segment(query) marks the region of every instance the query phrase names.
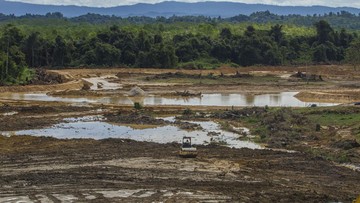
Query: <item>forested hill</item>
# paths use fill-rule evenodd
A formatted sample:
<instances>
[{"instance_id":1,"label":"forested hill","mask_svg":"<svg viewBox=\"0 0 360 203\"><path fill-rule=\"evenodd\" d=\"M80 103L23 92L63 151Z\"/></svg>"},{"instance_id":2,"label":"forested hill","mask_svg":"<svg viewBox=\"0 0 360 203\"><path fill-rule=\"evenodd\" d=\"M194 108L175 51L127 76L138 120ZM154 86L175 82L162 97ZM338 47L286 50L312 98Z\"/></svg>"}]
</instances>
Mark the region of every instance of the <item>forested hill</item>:
<instances>
[{"instance_id":1,"label":"forested hill","mask_svg":"<svg viewBox=\"0 0 360 203\"><path fill-rule=\"evenodd\" d=\"M88 13L92 13L104 15L112 15L124 17L133 16L145 16L152 17L161 16L168 17L174 15L180 16L191 15L199 16L200 15L214 17L220 16L224 18L234 16L239 14L248 15L255 12L262 11L269 11L274 14L283 15L297 14L298 15L307 15L322 14L331 12L336 13L342 11L346 11L353 14L360 14L360 9L347 7L336 8L321 6L313 6L309 7L299 6L279 6L259 4L249 4L229 2L207 2L189 3L168 1L155 4L139 4L128 6L122 6L107 8L98 8L74 6L63 6L41 5L0 0L0 13L9 14L13 14L17 16L28 14L40 14L44 15L48 12L61 12L67 17L73 17L83 15Z\"/></svg>"},{"instance_id":2,"label":"forested hill","mask_svg":"<svg viewBox=\"0 0 360 203\"><path fill-rule=\"evenodd\" d=\"M0 26L3 24L12 23L22 25L42 25L67 24L87 23L96 25L100 24L105 25L111 25L115 24L120 25L126 25L135 24L139 25L144 24L156 24L160 23L165 24L170 24L179 22L196 24L200 23L211 24L220 24L227 23L236 24L243 23L254 24L252 23L261 24L285 24L291 26L299 26L312 27L317 21L324 20L328 22L335 28L344 28L354 30L360 30L360 15L356 15L345 11L334 13L332 12L321 15L311 15L306 16L296 15L278 15L265 10L261 12L256 12L249 15L244 15L240 14L232 17L226 18L199 16L182 16L160 17L155 18L142 16L122 17L96 14L90 13L76 17L64 17L63 13L56 12L43 15L25 14L27 15L20 16L0 14Z\"/></svg>"}]
</instances>

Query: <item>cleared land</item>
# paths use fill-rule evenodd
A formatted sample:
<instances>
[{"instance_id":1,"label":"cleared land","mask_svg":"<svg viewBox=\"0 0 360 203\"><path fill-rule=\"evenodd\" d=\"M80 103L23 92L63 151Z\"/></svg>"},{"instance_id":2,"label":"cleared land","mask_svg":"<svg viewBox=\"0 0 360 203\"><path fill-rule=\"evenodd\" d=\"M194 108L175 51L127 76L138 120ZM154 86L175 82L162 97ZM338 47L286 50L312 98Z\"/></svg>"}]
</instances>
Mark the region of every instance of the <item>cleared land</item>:
<instances>
[{"instance_id":1,"label":"cleared land","mask_svg":"<svg viewBox=\"0 0 360 203\"><path fill-rule=\"evenodd\" d=\"M149 142L138 142L126 139L58 139L46 137L16 136L0 136L0 201L57 202L63 201L86 202L150 202L158 201L171 202L204 202L209 201L240 202L325 202L334 201L351 202L359 196L360 166L360 107L347 105L334 107L298 108L258 108L185 106L146 106L140 111L134 110L132 105L103 104L99 103L76 105L70 102L28 101L20 99L4 99L0 98L0 132L43 128L62 122L64 118L71 118L92 115L113 115L113 122L125 123L139 128L162 125L155 120L158 116L180 116L178 120L210 120L221 124L223 130L236 131L236 127L248 127L254 138L242 137L256 141L272 149L235 149L215 144L204 146L198 146L199 156L195 159L182 159L177 156L180 145L176 143L160 144ZM140 69L73 69L52 71L48 74L58 74L65 78L68 82L60 84L13 87L0 87L1 93L42 92L64 96L98 97L127 94L132 87L137 85L150 94L183 98L175 93L187 91L194 93L229 93L244 92L250 94L257 94L269 92L292 91L300 92L299 97L313 101L312 95L322 101L339 101L346 93L348 97L340 102L349 103L358 101L360 72L355 71L350 67L323 66L325 67L256 67L237 69L224 67L216 70L174 70ZM123 89L96 90L79 90L86 82L84 78L103 77L108 81L122 85ZM311 69L311 75L321 75L322 81L290 76ZM133 115L136 111L141 121L115 115ZM322 97L330 91L332 96Z\"/></svg>"}]
</instances>

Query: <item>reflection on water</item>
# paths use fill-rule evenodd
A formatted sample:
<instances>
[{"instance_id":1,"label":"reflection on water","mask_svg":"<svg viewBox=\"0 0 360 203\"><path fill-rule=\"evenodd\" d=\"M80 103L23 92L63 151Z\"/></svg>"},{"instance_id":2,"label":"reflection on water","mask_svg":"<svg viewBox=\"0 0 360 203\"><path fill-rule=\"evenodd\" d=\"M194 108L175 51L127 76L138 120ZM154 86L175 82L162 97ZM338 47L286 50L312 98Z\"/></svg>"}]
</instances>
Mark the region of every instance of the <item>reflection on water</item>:
<instances>
[{"instance_id":1,"label":"reflection on water","mask_svg":"<svg viewBox=\"0 0 360 203\"><path fill-rule=\"evenodd\" d=\"M254 95L247 95L242 97L246 98L245 99L246 104L250 106L253 106L251 105L255 102L255 98Z\"/></svg>"},{"instance_id":2,"label":"reflection on water","mask_svg":"<svg viewBox=\"0 0 360 203\"><path fill-rule=\"evenodd\" d=\"M238 94L205 94L201 97L192 97L188 98L178 97L172 97L172 98L150 95L143 97L138 97L132 98L124 96L115 96L98 98L90 97L73 97L69 98L63 97L55 97L44 94L21 94L15 93L1 94L0 99L27 100L46 101L77 102L95 103L114 104L118 104L131 105L135 102L139 102L145 105L182 105L205 106L277 106L300 107L305 107L311 104L316 104L319 106L327 106L338 105L335 103L303 102L294 97L298 92L279 92L281 93L262 94L258 95Z\"/></svg>"},{"instance_id":3,"label":"reflection on water","mask_svg":"<svg viewBox=\"0 0 360 203\"><path fill-rule=\"evenodd\" d=\"M275 103L279 103L280 99L280 95L276 94L272 95L270 95L270 100L274 102Z\"/></svg>"},{"instance_id":4,"label":"reflection on water","mask_svg":"<svg viewBox=\"0 0 360 203\"><path fill-rule=\"evenodd\" d=\"M180 129L176 126L170 125L153 128L143 129L134 129L134 128L122 125L115 125L104 122L101 118L95 117L86 117L78 119L66 119L64 123L57 124L49 128L42 129L28 130L13 132L0 132L1 135L14 135L50 136L61 139L82 138L102 139L109 138L115 138L130 139L140 141L144 141L160 143L168 143L175 142L180 143L183 136L190 136L194 138L192 140L194 144L202 145L210 143L212 138L213 141L225 144L230 147L241 148L261 149L262 147L252 142L239 140L239 135L231 132L222 131L218 124L210 121L206 122L193 122L200 124L204 130L188 131ZM214 132L219 136L208 136L208 132ZM168 120L174 120L174 118L165 118Z\"/></svg>"}]
</instances>

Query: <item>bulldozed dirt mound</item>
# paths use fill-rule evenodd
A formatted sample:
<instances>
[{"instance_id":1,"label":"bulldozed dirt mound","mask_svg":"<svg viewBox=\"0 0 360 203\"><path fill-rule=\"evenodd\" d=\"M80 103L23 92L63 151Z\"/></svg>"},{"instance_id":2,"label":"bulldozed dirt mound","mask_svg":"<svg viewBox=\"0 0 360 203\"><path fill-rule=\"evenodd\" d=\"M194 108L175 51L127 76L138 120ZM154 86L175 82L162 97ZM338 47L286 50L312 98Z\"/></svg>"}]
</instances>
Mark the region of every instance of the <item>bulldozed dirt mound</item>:
<instances>
[{"instance_id":1,"label":"bulldozed dirt mound","mask_svg":"<svg viewBox=\"0 0 360 203\"><path fill-rule=\"evenodd\" d=\"M68 78L60 74L53 72L49 72L44 69L40 68L35 70L35 75L33 79L29 81L28 85L29 84L34 85L41 85L58 84L68 82L69 80Z\"/></svg>"}]
</instances>

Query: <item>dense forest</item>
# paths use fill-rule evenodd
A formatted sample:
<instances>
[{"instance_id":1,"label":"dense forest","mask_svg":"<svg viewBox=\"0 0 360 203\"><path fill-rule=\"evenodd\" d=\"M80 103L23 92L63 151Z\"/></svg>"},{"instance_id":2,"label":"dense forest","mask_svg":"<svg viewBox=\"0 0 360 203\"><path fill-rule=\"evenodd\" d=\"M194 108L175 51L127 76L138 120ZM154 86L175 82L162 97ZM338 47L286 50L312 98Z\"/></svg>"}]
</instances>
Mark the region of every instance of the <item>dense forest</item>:
<instances>
[{"instance_id":1,"label":"dense forest","mask_svg":"<svg viewBox=\"0 0 360 203\"><path fill-rule=\"evenodd\" d=\"M184 17L158 18L151 24L136 22L140 19L149 19L144 17L134 17L133 22L128 17L125 25L114 23L110 25L91 25L73 22L63 18L60 13L54 13L44 16L35 16L29 15L23 18L29 21L16 20L11 24L7 23L0 26L0 84L26 83L31 77L31 68L42 67L53 68L76 67L99 67L120 66L124 67L189 68L215 68L222 63L234 66L269 65L320 64L340 63L346 60L350 63L357 63L357 51L360 43L356 33L341 29L334 29L326 20L321 20L314 23L311 28L276 24L262 24L250 23L244 24L224 22L216 22L223 20L200 17ZM70 20L75 22L78 17ZM199 20L193 22L194 18ZM118 17L108 17L118 19Z\"/></svg>"}]
</instances>

